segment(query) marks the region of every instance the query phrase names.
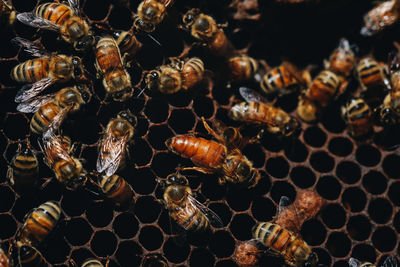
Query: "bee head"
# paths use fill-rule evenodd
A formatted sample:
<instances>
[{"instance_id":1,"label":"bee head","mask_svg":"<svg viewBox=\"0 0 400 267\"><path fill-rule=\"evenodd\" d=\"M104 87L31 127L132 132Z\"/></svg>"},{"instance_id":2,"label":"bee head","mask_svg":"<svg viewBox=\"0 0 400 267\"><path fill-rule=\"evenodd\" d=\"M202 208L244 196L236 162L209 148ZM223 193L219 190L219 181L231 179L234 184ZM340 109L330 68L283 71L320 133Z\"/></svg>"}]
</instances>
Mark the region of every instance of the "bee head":
<instances>
[{"instance_id":1,"label":"bee head","mask_svg":"<svg viewBox=\"0 0 400 267\"><path fill-rule=\"evenodd\" d=\"M135 18L133 23L136 30L136 31L141 32L151 33L152 32L155 30L155 25L151 23L145 21L138 17Z\"/></svg>"},{"instance_id":2,"label":"bee head","mask_svg":"<svg viewBox=\"0 0 400 267\"><path fill-rule=\"evenodd\" d=\"M158 86L159 81L161 74L159 70L151 70L146 76L146 80L145 78L146 84L148 89L153 90L157 88Z\"/></svg>"},{"instance_id":3,"label":"bee head","mask_svg":"<svg viewBox=\"0 0 400 267\"><path fill-rule=\"evenodd\" d=\"M86 103L88 103L90 101L92 93L91 95L91 93L88 87L84 84L80 84L76 86L76 87L80 93L83 101Z\"/></svg>"},{"instance_id":4,"label":"bee head","mask_svg":"<svg viewBox=\"0 0 400 267\"><path fill-rule=\"evenodd\" d=\"M178 172L168 175L167 180L167 184L172 185L180 185L185 186L189 184L187 178L179 173L180 172Z\"/></svg>"},{"instance_id":5,"label":"bee head","mask_svg":"<svg viewBox=\"0 0 400 267\"><path fill-rule=\"evenodd\" d=\"M87 50L95 44L95 40L94 36L90 35L89 35L87 36L86 36L80 40L74 43L74 46L75 50L79 51L83 51Z\"/></svg>"},{"instance_id":6,"label":"bee head","mask_svg":"<svg viewBox=\"0 0 400 267\"><path fill-rule=\"evenodd\" d=\"M376 110L376 112L380 121L383 125L393 125L399 122L400 120L400 119L399 115L395 111L388 107L378 107Z\"/></svg>"},{"instance_id":7,"label":"bee head","mask_svg":"<svg viewBox=\"0 0 400 267\"><path fill-rule=\"evenodd\" d=\"M122 118L129 122L133 127L135 127L137 123L137 119L136 116L135 116L128 110L124 110L126 111L121 111L118 115L118 117Z\"/></svg>"},{"instance_id":8,"label":"bee head","mask_svg":"<svg viewBox=\"0 0 400 267\"><path fill-rule=\"evenodd\" d=\"M83 74L83 68L81 59L79 57L74 56L72 59L73 71L75 78L80 78Z\"/></svg>"},{"instance_id":9,"label":"bee head","mask_svg":"<svg viewBox=\"0 0 400 267\"><path fill-rule=\"evenodd\" d=\"M314 252L312 252L308 258L304 263L304 267L308 267L317 266L318 261L318 257L316 253Z\"/></svg>"},{"instance_id":10,"label":"bee head","mask_svg":"<svg viewBox=\"0 0 400 267\"><path fill-rule=\"evenodd\" d=\"M290 137L288 136L297 137L298 137L301 131L301 127L299 121L295 118L291 118L288 123L284 126L283 131L284 136Z\"/></svg>"},{"instance_id":11,"label":"bee head","mask_svg":"<svg viewBox=\"0 0 400 267\"><path fill-rule=\"evenodd\" d=\"M200 13L200 10L196 8L189 10L183 17L183 21L184 25L186 28L190 28L193 24L196 18Z\"/></svg>"}]
</instances>

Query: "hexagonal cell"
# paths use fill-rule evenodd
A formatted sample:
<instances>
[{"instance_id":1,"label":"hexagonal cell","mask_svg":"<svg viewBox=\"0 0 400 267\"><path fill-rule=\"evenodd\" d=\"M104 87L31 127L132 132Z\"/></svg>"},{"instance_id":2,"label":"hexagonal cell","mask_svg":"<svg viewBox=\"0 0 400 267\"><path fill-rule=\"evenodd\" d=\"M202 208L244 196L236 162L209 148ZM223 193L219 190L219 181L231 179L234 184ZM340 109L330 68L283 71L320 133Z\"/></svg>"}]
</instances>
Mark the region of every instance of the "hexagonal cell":
<instances>
[{"instance_id":1,"label":"hexagonal cell","mask_svg":"<svg viewBox=\"0 0 400 267\"><path fill-rule=\"evenodd\" d=\"M382 173L377 171L371 170L366 174L364 175L363 180L362 182L364 187L369 193L374 194L380 194L384 192L386 190L387 186L387 182L386 178Z\"/></svg>"},{"instance_id":2,"label":"hexagonal cell","mask_svg":"<svg viewBox=\"0 0 400 267\"><path fill-rule=\"evenodd\" d=\"M400 233L400 212L397 212L395 216L394 217L393 221L393 225L398 233Z\"/></svg>"},{"instance_id":3,"label":"hexagonal cell","mask_svg":"<svg viewBox=\"0 0 400 267\"><path fill-rule=\"evenodd\" d=\"M118 262L121 266L139 266L141 262L142 258L141 256L143 253L143 249L134 241L123 241L119 243L117 251L115 255L116 258Z\"/></svg>"},{"instance_id":4,"label":"hexagonal cell","mask_svg":"<svg viewBox=\"0 0 400 267\"><path fill-rule=\"evenodd\" d=\"M294 162L304 162L307 158L309 153L307 148L300 140L296 139L294 140L289 140L284 150L285 152L285 156L290 160Z\"/></svg>"},{"instance_id":5,"label":"hexagonal cell","mask_svg":"<svg viewBox=\"0 0 400 267\"><path fill-rule=\"evenodd\" d=\"M154 173L152 172L150 168L141 168L131 173L133 177L126 177L126 180L131 184L133 188L136 193L145 195L153 192L156 186L157 182L156 182Z\"/></svg>"},{"instance_id":6,"label":"hexagonal cell","mask_svg":"<svg viewBox=\"0 0 400 267\"><path fill-rule=\"evenodd\" d=\"M309 168L300 166L296 167L291 170L290 176L295 185L301 188L306 188L310 187L314 184L316 179L315 175Z\"/></svg>"},{"instance_id":7,"label":"hexagonal cell","mask_svg":"<svg viewBox=\"0 0 400 267\"><path fill-rule=\"evenodd\" d=\"M67 260L69 256L71 251L71 247L67 242L65 239L64 234L63 232L58 230L59 229L55 229L55 231L51 233L51 235L45 241L45 245L44 243L42 253L45 258L51 265L63 263Z\"/></svg>"},{"instance_id":8,"label":"hexagonal cell","mask_svg":"<svg viewBox=\"0 0 400 267\"><path fill-rule=\"evenodd\" d=\"M171 153L159 153L155 154L151 164L152 171L153 169L159 177L166 177L171 173L175 172L175 168L179 165L180 161L180 159L178 156ZM168 162L168 164L164 163Z\"/></svg>"},{"instance_id":9,"label":"hexagonal cell","mask_svg":"<svg viewBox=\"0 0 400 267\"><path fill-rule=\"evenodd\" d=\"M231 221L232 213L231 208L230 210L229 206L224 203L212 203L207 207L213 211L219 216L223 223L223 226L226 226Z\"/></svg>"},{"instance_id":10,"label":"hexagonal cell","mask_svg":"<svg viewBox=\"0 0 400 267\"><path fill-rule=\"evenodd\" d=\"M266 167L267 172L272 176L278 178L283 178L287 176L289 171L289 165L287 161L287 160L282 157L277 157L273 158L270 158L267 160Z\"/></svg>"},{"instance_id":11,"label":"hexagonal cell","mask_svg":"<svg viewBox=\"0 0 400 267\"><path fill-rule=\"evenodd\" d=\"M81 218L74 218L70 220L69 219L66 223L65 230L65 236L69 243L74 246L80 246L86 244L89 240L93 232L93 230L85 219Z\"/></svg>"},{"instance_id":12,"label":"hexagonal cell","mask_svg":"<svg viewBox=\"0 0 400 267\"><path fill-rule=\"evenodd\" d=\"M267 198L260 197L255 199L254 200L252 204L251 211L254 218L260 221L266 222L271 220L276 214L277 212L276 207L271 199Z\"/></svg>"},{"instance_id":13,"label":"hexagonal cell","mask_svg":"<svg viewBox=\"0 0 400 267\"><path fill-rule=\"evenodd\" d=\"M147 101L144 112L151 122L155 123L159 123L164 122L168 118L169 112L169 107L165 100L166 99L164 99L160 97L153 97L148 101Z\"/></svg>"},{"instance_id":14,"label":"hexagonal cell","mask_svg":"<svg viewBox=\"0 0 400 267\"><path fill-rule=\"evenodd\" d=\"M107 201L103 201L105 202L94 202L90 205L86 211L86 216L90 223L95 227L104 227L106 226L112 221L114 213L113 212L113 207L111 203Z\"/></svg>"},{"instance_id":15,"label":"hexagonal cell","mask_svg":"<svg viewBox=\"0 0 400 267\"><path fill-rule=\"evenodd\" d=\"M328 228L333 229L338 229L344 226L346 221L346 213L342 206L341 206L337 204L329 204L322 209L321 214L322 219Z\"/></svg>"},{"instance_id":16,"label":"hexagonal cell","mask_svg":"<svg viewBox=\"0 0 400 267\"><path fill-rule=\"evenodd\" d=\"M364 192L360 189L356 187L350 187L345 190L342 195L342 200L343 206L347 209L352 211L353 212L358 212L364 209L364 208L366 204L366 196Z\"/></svg>"},{"instance_id":17,"label":"hexagonal cell","mask_svg":"<svg viewBox=\"0 0 400 267\"><path fill-rule=\"evenodd\" d=\"M27 122L27 118L22 114L13 114L9 113L11 114L7 114L3 129L4 133L9 139L14 140L20 140L25 139L26 136L29 132L29 125Z\"/></svg>"},{"instance_id":18,"label":"hexagonal cell","mask_svg":"<svg viewBox=\"0 0 400 267\"><path fill-rule=\"evenodd\" d=\"M296 195L296 189L290 184L285 181L278 181L274 183L271 189L271 193L270 194L273 200L277 203L279 203L281 197L284 196L288 197L289 199L294 200Z\"/></svg>"},{"instance_id":19,"label":"hexagonal cell","mask_svg":"<svg viewBox=\"0 0 400 267\"><path fill-rule=\"evenodd\" d=\"M213 266L215 261L214 257L207 249L201 248L197 248L192 251L192 252L189 259L190 266L198 267L209 266Z\"/></svg>"},{"instance_id":20,"label":"hexagonal cell","mask_svg":"<svg viewBox=\"0 0 400 267\"><path fill-rule=\"evenodd\" d=\"M385 227L380 227L375 230L373 234L371 239L373 244L375 248L382 252L387 252L391 251L395 248L396 244L397 236L395 232L392 228L384 226Z\"/></svg>"},{"instance_id":21,"label":"hexagonal cell","mask_svg":"<svg viewBox=\"0 0 400 267\"><path fill-rule=\"evenodd\" d=\"M335 155L339 156L344 157L350 154L353 150L353 145L351 141L347 138L341 137L337 137L330 140L328 148L329 148L329 151Z\"/></svg>"},{"instance_id":22,"label":"hexagonal cell","mask_svg":"<svg viewBox=\"0 0 400 267\"><path fill-rule=\"evenodd\" d=\"M198 117L202 117L209 118L213 115L214 111L214 107L212 99L205 97L197 97L199 98L195 98L193 104L194 111L197 115Z\"/></svg>"},{"instance_id":23,"label":"hexagonal cell","mask_svg":"<svg viewBox=\"0 0 400 267\"><path fill-rule=\"evenodd\" d=\"M12 237L15 233L17 229L17 224L13 217L7 214L0 214L0 223L3 229L0 234L0 237L2 240L5 239Z\"/></svg>"},{"instance_id":24,"label":"hexagonal cell","mask_svg":"<svg viewBox=\"0 0 400 267\"><path fill-rule=\"evenodd\" d=\"M118 241L114 234L110 231L104 230L96 231L90 243L90 246L93 252L99 257L106 257L112 255L116 249Z\"/></svg>"},{"instance_id":25,"label":"hexagonal cell","mask_svg":"<svg viewBox=\"0 0 400 267\"><path fill-rule=\"evenodd\" d=\"M85 248L80 248L72 251L71 255L71 259L73 259L79 266L86 260L90 258L95 258L95 255L89 250Z\"/></svg>"},{"instance_id":26,"label":"hexagonal cell","mask_svg":"<svg viewBox=\"0 0 400 267\"><path fill-rule=\"evenodd\" d=\"M313 147L321 147L325 144L327 137L324 131L323 131L318 127L313 126L306 129L303 134L304 139L307 144Z\"/></svg>"},{"instance_id":27,"label":"hexagonal cell","mask_svg":"<svg viewBox=\"0 0 400 267\"><path fill-rule=\"evenodd\" d=\"M233 218L229 228L231 232L235 238L242 241L251 239L252 237L252 228L255 224L255 222L253 218L246 214L238 214L233 217Z\"/></svg>"},{"instance_id":28,"label":"hexagonal cell","mask_svg":"<svg viewBox=\"0 0 400 267\"><path fill-rule=\"evenodd\" d=\"M338 198L340 194L342 188L341 185L335 177L331 176L324 176L319 179L317 184L316 189L319 194L326 199L330 200L334 200Z\"/></svg>"},{"instance_id":29,"label":"hexagonal cell","mask_svg":"<svg viewBox=\"0 0 400 267\"><path fill-rule=\"evenodd\" d=\"M233 210L238 211L243 211L248 209L252 200L252 192L246 188L241 187L235 188L232 187L232 189L228 191L226 196L226 200L228 204Z\"/></svg>"},{"instance_id":30,"label":"hexagonal cell","mask_svg":"<svg viewBox=\"0 0 400 267\"><path fill-rule=\"evenodd\" d=\"M163 150L167 149L165 145L165 141L170 138L174 135L171 130L167 125L154 125L149 129L148 138L148 139L150 143L154 149Z\"/></svg>"},{"instance_id":31,"label":"hexagonal cell","mask_svg":"<svg viewBox=\"0 0 400 267\"><path fill-rule=\"evenodd\" d=\"M176 244L173 238L170 238L164 243L163 248L163 254L168 260L169 261L173 263L178 263L182 262L186 260L190 252L190 247L186 244L184 244L180 246Z\"/></svg>"},{"instance_id":32,"label":"hexagonal cell","mask_svg":"<svg viewBox=\"0 0 400 267\"><path fill-rule=\"evenodd\" d=\"M120 238L124 239L131 238L135 236L137 232L139 227L139 223L135 216L133 214L129 213L122 213L115 217L113 224L113 228L115 232Z\"/></svg>"},{"instance_id":33,"label":"hexagonal cell","mask_svg":"<svg viewBox=\"0 0 400 267\"><path fill-rule=\"evenodd\" d=\"M350 217L346 227L349 234L351 238L358 241L362 241L367 239L370 236L371 232L371 224L369 218L366 217L362 215L355 215L357 216Z\"/></svg>"},{"instance_id":34,"label":"hexagonal cell","mask_svg":"<svg viewBox=\"0 0 400 267\"><path fill-rule=\"evenodd\" d=\"M140 230L139 239L140 244L145 248L150 251L156 250L156 249L160 248L163 242L163 235L161 231L158 227L152 226L145 226Z\"/></svg>"},{"instance_id":35,"label":"hexagonal cell","mask_svg":"<svg viewBox=\"0 0 400 267\"><path fill-rule=\"evenodd\" d=\"M326 249L322 248L313 248L313 250L318 256L318 262L319 264L323 264L327 266L330 266L332 262L331 256L330 255Z\"/></svg>"},{"instance_id":36,"label":"hexagonal cell","mask_svg":"<svg viewBox=\"0 0 400 267\"><path fill-rule=\"evenodd\" d=\"M381 157L381 152L380 154L379 150L372 146L368 145L362 145L364 146L359 146L356 151L356 157L357 161L363 165L368 166L373 166L377 165L380 161Z\"/></svg>"},{"instance_id":37,"label":"hexagonal cell","mask_svg":"<svg viewBox=\"0 0 400 267\"><path fill-rule=\"evenodd\" d=\"M354 245L351 256L363 262L365 261L373 263L376 261L376 251L373 246L366 244L359 244L355 246Z\"/></svg>"},{"instance_id":38,"label":"hexagonal cell","mask_svg":"<svg viewBox=\"0 0 400 267\"><path fill-rule=\"evenodd\" d=\"M136 140L131 151L133 151L129 154L132 155L134 165L135 163L139 166L143 166L149 163L150 163L151 160L153 156L153 151L149 145L145 140L139 139L140 140ZM140 154L136 154L135 151L140 151Z\"/></svg>"},{"instance_id":39,"label":"hexagonal cell","mask_svg":"<svg viewBox=\"0 0 400 267\"><path fill-rule=\"evenodd\" d=\"M259 145L247 145L242 151L243 154L252 162L254 167L257 168L263 167L266 157L264 152Z\"/></svg>"},{"instance_id":40,"label":"hexagonal cell","mask_svg":"<svg viewBox=\"0 0 400 267\"><path fill-rule=\"evenodd\" d=\"M90 204L90 200L89 197L88 192L87 192L83 190L79 190L75 191L65 190L62 200L61 205L63 211L70 216L78 216L84 213L87 208Z\"/></svg>"},{"instance_id":41,"label":"hexagonal cell","mask_svg":"<svg viewBox=\"0 0 400 267\"><path fill-rule=\"evenodd\" d=\"M400 156L399 156L395 154L391 154L387 156L384 158L382 165L384 171L389 177L397 179L400 178L400 168L396 168L396 166L400 166Z\"/></svg>"},{"instance_id":42,"label":"hexagonal cell","mask_svg":"<svg viewBox=\"0 0 400 267\"><path fill-rule=\"evenodd\" d=\"M145 197L141 197L137 200L135 205L134 212L138 218L142 223L150 223L156 221L161 211L161 205L151 196L143 196Z\"/></svg>"},{"instance_id":43,"label":"hexagonal cell","mask_svg":"<svg viewBox=\"0 0 400 267\"><path fill-rule=\"evenodd\" d=\"M228 257L233 254L235 247L235 242L233 238L229 232L225 231L217 231L215 232L214 232L210 240L209 246L211 250L215 255L216 257L221 258Z\"/></svg>"},{"instance_id":44,"label":"hexagonal cell","mask_svg":"<svg viewBox=\"0 0 400 267\"><path fill-rule=\"evenodd\" d=\"M388 194L391 201L394 205L399 206L400 206L400 182L396 182L390 185Z\"/></svg>"},{"instance_id":45,"label":"hexagonal cell","mask_svg":"<svg viewBox=\"0 0 400 267\"><path fill-rule=\"evenodd\" d=\"M307 221L302 225L301 234L301 235L308 245L315 246L322 244L325 240L326 239L327 231L324 226L321 222L315 219L312 219Z\"/></svg>"},{"instance_id":46,"label":"hexagonal cell","mask_svg":"<svg viewBox=\"0 0 400 267\"><path fill-rule=\"evenodd\" d=\"M351 242L350 240L345 233L339 232L332 232L329 236L326 245L325 245L328 250L334 257L338 257L341 258L346 256L350 253L351 249Z\"/></svg>"},{"instance_id":47,"label":"hexagonal cell","mask_svg":"<svg viewBox=\"0 0 400 267\"><path fill-rule=\"evenodd\" d=\"M188 132L194 128L195 123L195 119L194 115L192 111L187 109L176 109L171 112L171 116L169 120L168 119L168 123L173 130L178 134L184 134Z\"/></svg>"},{"instance_id":48,"label":"hexagonal cell","mask_svg":"<svg viewBox=\"0 0 400 267\"><path fill-rule=\"evenodd\" d=\"M324 151L320 151L312 154L310 158L310 163L311 165L316 171L324 173L331 171L334 167L335 162L333 158L327 153Z\"/></svg>"},{"instance_id":49,"label":"hexagonal cell","mask_svg":"<svg viewBox=\"0 0 400 267\"><path fill-rule=\"evenodd\" d=\"M11 191L10 187L6 186L1 186L0 189L0 212L4 212L9 211L12 207L14 203L15 199L14 193Z\"/></svg>"},{"instance_id":50,"label":"hexagonal cell","mask_svg":"<svg viewBox=\"0 0 400 267\"><path fill-rule=\"evenodd\" d=\"M361 177L361 171L360 167L356 164L350 161L344 161L339 163L336 169L336 175L344 182L348 184L353 184L357 182Z\"/></svg>"},{"instance_id":51,"label":"hexagonal cell","mask_svg":"<svg viewBox=\"0 0 400 267\"><path fill-rule=\"evenodd\" d=\"M392 215L393 208L390 202L387 200L383 198L376 198L378 199L371 200L368 207L368 214L370 215L371 219L380 224L382 224L388 222Z\"/></svg>"}]
</instances>

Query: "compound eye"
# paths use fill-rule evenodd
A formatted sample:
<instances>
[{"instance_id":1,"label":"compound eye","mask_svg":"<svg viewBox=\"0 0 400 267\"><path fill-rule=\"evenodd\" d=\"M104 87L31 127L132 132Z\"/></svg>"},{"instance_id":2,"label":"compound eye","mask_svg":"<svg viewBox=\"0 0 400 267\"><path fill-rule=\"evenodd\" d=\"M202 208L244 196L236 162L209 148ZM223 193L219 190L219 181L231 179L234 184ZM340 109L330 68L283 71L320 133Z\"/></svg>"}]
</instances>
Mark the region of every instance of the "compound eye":
<instances>
[{"instance_id":1,"label":"compound eye","mask_svg":"<svg viewBox=\"0 0 400 267\"><path fill-rule=\"evenodd\" d=\"M189 15L185 16L184 21L185 23L189 23L193 22L194 17L193 14L187 14Z\"/></svg>"},{"instance_id":2,"label":"compound eye","mask_svg":"<svg viewBox=\"0 0 400 267\"><path fill-rule=\"evenodd\" d=\"M157 72L152 72L150 76L152 80L155 80L159 78L159 76Z\"/></svg>"},{"instance_id":3,"label":"compound eye","mask_svg":"<svg viewBox=\"0 0 400 267\"><path fill-rule=\"evenodd\" d=\"M74 74L76 77L81 75L82 73L80 69L79 68L75 68L77 69L74 69Z\"/></svg>"},{"instance_id":4,"label":"compound eye","mask_svg":"<svg viewBox=\"0 0 400 267\"><path fill-rule=\"evenodd\" d=\"M248 164L242 163L240 165L239 163L238 172L239 174L245 177L247 177L250 173L250 166Z\"/></svg>"},{"instance_id":5,"label":"compound eye","mask_svg":"<svg viewBox=\"0 0 400 267\"><path fill-rule=\"evenodd\" d=\"M89 100L90 98L90 95L86 92L82 92L81 94L82 98L86 104Z\"/></svg>"},{"instance_id":6,"label":"compound eye","mask_svg":"<svg viewBox=\"0 0 400 267\"><path fill-rule=\"evenodd\" d=\"M73 57L72 60L73 65L78 65L80 62L79 58L75 57Z\"/></svg>"},{"instance_id":7,"label":"compound eye","mask_svg":"<svg viewBox=\"0 0 400 267\"><path fill-rule=\"evenodd\" d=\"M175 175L171 175L173 176L169 176L168 179L169 182L174 183L178 180L177 179Z\"/></svg>"}]
</instances>

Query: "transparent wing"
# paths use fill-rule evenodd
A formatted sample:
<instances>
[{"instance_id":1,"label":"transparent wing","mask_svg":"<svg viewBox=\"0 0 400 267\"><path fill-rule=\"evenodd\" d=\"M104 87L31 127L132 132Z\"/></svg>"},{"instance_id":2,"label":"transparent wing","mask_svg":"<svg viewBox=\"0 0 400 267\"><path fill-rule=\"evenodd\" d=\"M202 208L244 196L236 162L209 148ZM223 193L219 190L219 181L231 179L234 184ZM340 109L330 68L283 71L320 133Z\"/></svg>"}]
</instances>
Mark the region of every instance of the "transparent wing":
<instances>
[{"instance_id":1,"label":"transparent wing","mask_svg":"<svg viewBox=\"0 0 400 267\"><path fill-rule=\"evenodd\" d=\"M211 224L215 227L222 227L223 225L223 223L219 216L214 212L210 209L195 199L193 196L189 195L188 194L188 199L192 205L193 205L199 209L209 220Z\"/></svg>"},{"instance_id":2,"label":"transparent wing","mask_svg":"<svg viewBox=\"0 0 400 267\"><path fill-rule=\"evenodd\" d=\"M73 8L73 9L75 13L75 15L78 15L79 13L79 0L68 0L68 5Z\"/></svg>"},{"instance_id":3,"label":"transparent wing","mask_svg":"<svg viewBox=\"0 0 400 267\"><path fill-rule=\"evenodd\" d=\"M31 99L36 96L41 92L51 85L55 83L54 79L48 77L41 80L32 84L28 84L23 86L17 93L15 98L15 102L18 103L25 102Z\"/></svg>"},{"instance_id":4,"label":"transparent wing","mask_svg":"<svg viewBox=\"0 0 400 267\"><path fill-rule=\"evenodd\" d=\"M55 130L59 129L59 128L66 117L69 111L71 110L72 106L67 106L69 107L64 108L54 117L52 122L47 126Z\"/></svg>"},{"instance_id":5,"label":"transparent wing","mask_svg":"<svg viewBox=\"0 0 400 267\"><path fill-rule=\"evenodd\" d=\"M125 153L126 146L128 138L128 134L124 137L119 139L115 138L112 134L108 133L105 138L100 145L100 148L96 168L99 173L105 172L106 176L110 176L116 172Z\"/></svg>"},{"instance_id":6,"label":"transparent wing","mask_svg":"<svg viewBox=\"0 0 400 267\"><path fill-rule=\"evenodd\" d=\"M350 267L357 267L361 266L362 263L358 260L354 258L351 257L348 262Z\"/></svg>"},{"instance_id":7,"label":"transparent wing","mask_svg":"<svg viewBox=\"0 0 400 267\"><path fill-rule=\"evenodd\" d=\"M239 90L240 95L248 102L267 102L267 100L258 93L255 91L249 88L245 87L240 87Z\"/></svg>"},{"instance_id":8,"label":"transparent wing","mask_svg":"<svg viewBox=\"0 0 400 267\"><path fill-rule=\"evenodd\" d=\"M174 243L182 247L185 243L187 239L187 231L180 225L172 219L170 215L169 216L169 220L170 232Z\"/></svg>"},{"instance_id":9,"label":"transparent wing","mask_svg":"<svg viewBox=\"0 0 400 267\"><path fill-rule=\"evenodd\" d=\"M58 31L60 30L60 27L54 23L50 21L40 17L36 16L34 13L30 12L25 12L17 15L17 19L21 22L29 26L31 26L37 28L45 29L49 30Z\"/></svg>"},{"instance_id":10,"label":"transparent wing","mask_svg":"<svg viewBox=\"0 0 400 267\"><path fill-rule=\"evenodd\" d=\"M301 226L303 221L301 217L300 217L298 209L295 202L291 203L290 199L286 196L282 196L279 203L278 215L275 221L275 223L276 223L283 227L296 233L300 232Z\"/></svg>"},{"instance_id":11,"label":"transparent wing","mask_svg":"<svg viewBox=\"0 0 400 267\"><path fill-rule=\"evenodd\" d=\"M16 46L22 47L24 50L26 52L35 57L49 57L50 55L43 47L29 40L20 37L16 37L11 40L11 43Z\"/></svg>"},{"instance_id":12,"label":"transparent wing","mask_svg":"<svg viewBox=\"0 0 400 267\"><path fill-rule=\"evenodd\" d=\"M292 204L291 200L287 197L286 196L282 196L280 199L279 205L278 214L279 215L285 210Z\"/></svg>"},{"instance_id":13,"label":"transparent wing","mask_svg":"<svg viewBox=\"0 0 400 267\"><path fill-rule=\"evenodd\" d=\"M383 267L396 267L398 266L398 262L395 256L388 256L385 260L382 266Z\"/></svg>"},{"instance_id":14,"label":"transparent wing","mask_svg":"<svg viewBox=\"0 0 400 267\"><path fill-rule=\"evenodd\" d=\"M31 113L35 112L42 106L50 102L54 99L55 94L46 94L48 95L38 96L29 100L25 102L21 103L17 106L17 110L24 113Z\"/></svg>"},{"instance_id":15,"label":"transparent wing","mask_svg":"<svg viewBox=\"0 0 400 267\"><path fill-rule=\"evenodd\" d=\"M43 134L42 141L43 141L44 151L46 158L47 161L50 166L52 166L54 162L58 161L62 159L63 160L71 161L72 159L68 152L69 151L66 151L60 136L55 135L55 130L53 127L49 127Z\"/></svg>"}]
</instances>

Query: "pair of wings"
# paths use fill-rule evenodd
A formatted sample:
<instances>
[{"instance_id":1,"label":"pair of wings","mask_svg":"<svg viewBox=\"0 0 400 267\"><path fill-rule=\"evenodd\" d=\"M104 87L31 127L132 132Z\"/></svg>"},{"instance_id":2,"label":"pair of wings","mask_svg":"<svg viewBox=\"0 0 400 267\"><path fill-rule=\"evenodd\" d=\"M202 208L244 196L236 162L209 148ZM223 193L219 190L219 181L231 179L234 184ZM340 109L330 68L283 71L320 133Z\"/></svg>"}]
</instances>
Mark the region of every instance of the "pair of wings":
<instances>
[{"instance_id":1,"label":"pair of wings","mask_svg":"<svg viewBox=\"0 0 400 267\"><path fill-rule=\"evenodd\" d=\"M388 256L383 263L381 267L396 267L398 266L398 262L395 256ZM354 258L350 258L348 263L350 267L358 267L362 266L363 262L360 261Z\"/></svg>"},{"instance_id":2,"label":"pair of wings","mask_svg":"<svg viewBox=\"0 0 400 267\"><path fill-rule=\"evenodd\" d=\"M69 153L70 152L66 150L61 138L61 137L55 134L55 128L51 127L45 132L44 133L42 138L44 149L43 147L44 151L48 164L52 167L53 163L61 160L69 161L73 161L73 159Z\"/></svg>"},{"instance_id":3,"label":"pair of wings","mask_svg":"<svg viewBox=\"0 0 400 267\"><path fill-rule=\"evenodd\" d=\"M23 86L17 93L15 98L15 102L18 103L26 102L30 100L36 96L45 89L56 82L58 80L48 77L46 77L32 84L28 84ZM24 51L31 55L35 57L49 58L52 55L48 52L41 46L37 43L35 43L20 37L16 37L11 40L12 44L16 46L22 47ZM21 112L35 112L31 111L33 107L23 107L27 105L23 105L20 109ZM39 100L40 103L44 100ZM36 102L33 104L37 104L37 100ZM28 111L22 111L26 109Z\"/></svg>"},{"instance_id":4,"label":"pair of wings","mask_svg":"<svg viewBox=\"0 0 400 267\"><path fill-rule=\"evenodd\" d=\"M38 16L36 16L34 12L25 12L17 15L17 19L21 22L27 25L32 27L50 30L56 31L60 31L60 26L55 23L51 21ZM73 9L75 15L79 14L79 0L68 0L67 5Z\"/></svg>"},{"instance_id":5,"label":"pair of wings","mask_svg":"<svg viewBox=\"0 0 400 267\"><path fill-rule=\"evenodd\" d=\"M114 174L117 170L121 162L125 156L127 145L129 138L128 134L121 138L116 138L108 128L107 131L99 146L99 153L96 166L97 172L102 173L104 172L106 176L110 176Z\"/></svg>"}]
</instances>

